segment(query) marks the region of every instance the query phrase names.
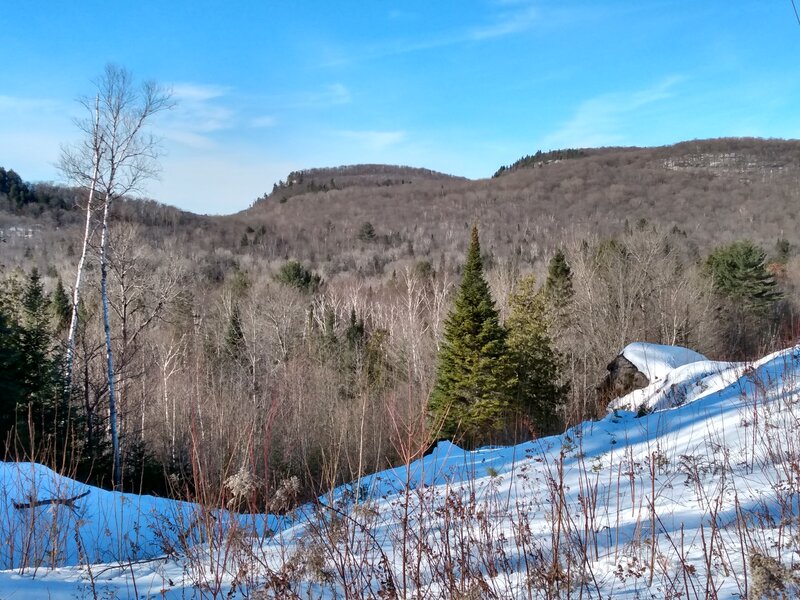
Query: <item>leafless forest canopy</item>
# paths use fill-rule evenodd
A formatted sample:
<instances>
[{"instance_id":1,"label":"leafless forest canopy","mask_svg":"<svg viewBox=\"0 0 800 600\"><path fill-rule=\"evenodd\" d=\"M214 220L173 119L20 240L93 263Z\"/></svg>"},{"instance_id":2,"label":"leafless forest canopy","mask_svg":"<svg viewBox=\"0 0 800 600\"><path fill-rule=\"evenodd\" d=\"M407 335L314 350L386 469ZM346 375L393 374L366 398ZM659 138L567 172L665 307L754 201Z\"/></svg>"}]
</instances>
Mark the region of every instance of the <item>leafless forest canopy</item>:
<instances>
[{"instance_id":1,"label":"leafless forest canopy","mask_svg":"<svg viewBox=\"0 0 800 600\"><path fill-rule=\"evenodd\" d=\"M713 357L746 357L794 339L796 290L800 275L797 204L800 185L800 141L720 139L687 142L668 147L587 149L534 155L500 170L495 178L473 181L417 168L368 165L295 171L239 214L221 217L198 216L151 201L127 200L115 205L110 252L120 420L129 484L142 483L145 463L168 478L153 477L144 485L163 491L166 480L175 494L198 486L198 476L219 485L246 462L259 469L273 490L290 477L300 478L306 495L383 467L428 446L424 408L433 381L443 325L456 290L472 225L478 223L488 279L501 316L520 276L533 272L542 283L555 250L563 249L572 272L573 298L550 318L551 333L563 357L563 380L570 384L570 402L561 409L565 425L603 412L605 399L597 392L607 364L626 343L637 340L688 345ZM32 191L53 201L16 204L0 194L1 265L7 295L36 266L48 291L74 280L81 225L82 190L34 183ZM71 404L83 453L99 463L106 454L104 397L107 391L96 288L97 264L90 260L77 353ZM748 238L763 248L784 297L766 314L743 314L716 295L702 265L713 248ZM277 278L288 261L297 261L319 280L307 287L287 285Z\"/></svg>"}]
</instances>

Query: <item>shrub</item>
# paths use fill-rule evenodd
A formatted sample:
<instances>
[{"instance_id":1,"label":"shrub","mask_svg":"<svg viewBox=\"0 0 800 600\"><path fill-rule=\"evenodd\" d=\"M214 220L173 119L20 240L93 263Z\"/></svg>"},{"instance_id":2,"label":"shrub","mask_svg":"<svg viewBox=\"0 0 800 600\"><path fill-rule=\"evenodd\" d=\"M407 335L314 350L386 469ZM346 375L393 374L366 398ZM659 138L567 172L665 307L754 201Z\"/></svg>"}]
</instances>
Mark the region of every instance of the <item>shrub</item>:
<instances>
[{"instance_id":1,"label":"shrub","mask_svg":"<svg viewBox=\"0 0 800 600\"><path fill-rule=\"evenodd\" d=\"M322 281L320 276L307 269L298 261L289 261L282 266L275 278L278 282L298 289L307 293L316 293L322 285Z\"/></svg>"}]
</instances>

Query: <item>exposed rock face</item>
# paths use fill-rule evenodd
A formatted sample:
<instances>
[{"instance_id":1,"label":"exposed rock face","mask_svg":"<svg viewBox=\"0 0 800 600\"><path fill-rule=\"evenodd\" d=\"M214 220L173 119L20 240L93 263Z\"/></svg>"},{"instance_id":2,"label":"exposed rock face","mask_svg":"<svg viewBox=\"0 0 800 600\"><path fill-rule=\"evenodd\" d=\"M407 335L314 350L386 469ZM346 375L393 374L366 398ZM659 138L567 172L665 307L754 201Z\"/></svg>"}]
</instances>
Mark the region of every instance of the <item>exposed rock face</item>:
<instances>
[{"instance_id":1,"label":"exposed rock face","mask_svg":"<svg viewBox=\"0 0 800 600\"><path fill-rule=\"evenodd\" d=\"M635 365L620 353L607 367L608 373L599 389L602 396L609 401L627 394L634 390L646 387L650 382L647 376L637 369Z\"/></svg>"}]
</instances>

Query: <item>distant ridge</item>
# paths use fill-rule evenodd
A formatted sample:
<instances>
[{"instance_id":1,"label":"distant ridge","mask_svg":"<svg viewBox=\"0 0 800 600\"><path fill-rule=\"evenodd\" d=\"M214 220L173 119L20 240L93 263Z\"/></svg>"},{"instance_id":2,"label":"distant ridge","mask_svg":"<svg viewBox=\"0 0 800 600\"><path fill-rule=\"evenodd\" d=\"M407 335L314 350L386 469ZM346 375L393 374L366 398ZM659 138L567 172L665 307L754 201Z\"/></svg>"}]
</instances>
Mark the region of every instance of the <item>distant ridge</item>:
<instances>
[{"instance_id":1,"label":"distant ridge","mask_svg":"<svg viewBox=\"0 0 800 600\"><path fill-rule=\"evenodd\" d=\"M382 272L381 262L428 259L438 264L455 264L462 255L471 223L479 222L487 254L533 263L543 259L569 236L613 237L633 227L655 227L681 233L698 254L716 245L747 237L769 249L782 239L800 248L800 141L750 138L716 138L656 147L614 147L535 153L493 178L468 180L421 169L383 165L361 165L295 172L272 193L258 201L242 217L264 225L269 256L290 256L313 263L330 272L358 268L364 273ZM380 244L366 245L358 239L358 228L366 222L375 229Z\"/></svg>"},{"instance_id":2,"label":"distant ridge","mask_svg":"<svg viewBox=\"0 0 800 600\"><path fill-rule=\"evenodd\" d=\"M545 151L539 150L535 154L524 156L507 166L502 166L493 174L495 178L523 169L535 168L562 161L587 158L602 155L631 153L640 155L647 154L672 160L672 165L701 168L718 168L723 165L742 168L780 167L796 163L800 157L800 140L786 139L769 139L749 137L717 138L684 141L675 144L651 147L626 146L618 147L572 148Z\"/></svg>"},{"instance_id":3,"label":"distant ridge","mask_svg":"<svg viewBox=\"0 0 800 600\"><path fill-rule=\"evenodd\" d=\"M451 175L424 168L383 164L358 164L334 167L310 168L289 173L285 180L275 184L271 193L263 196L255 201L254 206L272 199L285 202L289 198L303 193L325 191L355 187L391 186L433 181L449 182L454 181L466 181L466 178Z\"/></svg>"},{"instance_id":4,"label":"distant ridge","mask_svg":"<svg viewBox=\"0 0 800 600\"><path fill-rule=\"evenodd\" d=\"M680 232L699 252L737 239L749 238L769 250L780 240L800 248L800 140L744 138L690 140L669 146L601 148L535 153L495 178L472 180L417 167L365 164L293 171L269 193L256 200L249 209L233 215L202 217L150 202L134 200L117 204L114 217L144 226L144 234L156 238L169 231L170 235L196 236L202 230L204 241L216 247L237 248L244 244L269 260L293 258L307 261L326 273L360 269L363 274L384 273L384 265L426 259L438 265L455 265L461 259L471 224L478 221L487 254L533 264L544 259L569 236L613 237L628 229L645 225ZM58 208L54 203L37 201L12 209L9 196L0 192L0 226L54 229L77 223L82 215L74 208L76 189L50 190L64 195L67 208ZM364 243L357 232L367 223L376 231L373 243ZM48 189L45 184L32 184L37 192Z\"/></svg>"}]
</instances>

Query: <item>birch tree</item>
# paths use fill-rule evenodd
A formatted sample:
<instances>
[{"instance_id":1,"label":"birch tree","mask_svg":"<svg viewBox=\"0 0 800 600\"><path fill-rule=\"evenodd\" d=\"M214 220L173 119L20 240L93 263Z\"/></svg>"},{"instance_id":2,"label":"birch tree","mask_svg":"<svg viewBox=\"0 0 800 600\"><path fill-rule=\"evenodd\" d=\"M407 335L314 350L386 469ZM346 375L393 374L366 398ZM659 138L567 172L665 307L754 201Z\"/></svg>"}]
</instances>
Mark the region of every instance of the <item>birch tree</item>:
<instances>
[{"instance_id":1,"label":"birch tree","mask_svg":"<svg viewBox=\"0 0 800 600\"><path fill-rule=\"evenodd\" d=\"M68 178L87 190L87 197L85 209L85 225L81 253L78 263L74 288L70 323L68 331L65 366L65 398L69 398L71 388L80 301L80 289L88 247L93 233L92 224L93 220L94 200L98 180L101 155L100 120L100 96L98 92L93 102L85 100L81 101L92 117L88 119L76 121L76 125L86 134L83 141L78 146L62 148L60 163L60 169ZM88 159L91 163L88 172L84 169Z\"/></svg>"},{"instance_id":2,"label":"birch tree","mask_svg":"<svg viewBox=\"0 0 800 600\"><path fill-rule=\"evenodd\" d=\"M170 94L150 81L137 85L129 71L116 65L108 65L96 83L95 102L81 102L86 108L91 107L92 118L77 124L84 134L84 140L78 145L64 150L62 154L62 170L73 180L83 185L89 190L84 241L73 297L73 313L68 342L67 358L68 380L71 376L70 348L74 348L74 326L77 320L80 282L86 254L92 235L95 204L103 209L100 219L100 244L99 251L101 295L108 379L109 425L113 455L113 479L115 487L121 485L121 466L114 379L114 365L108 295L108 276L109 211L113 202L125 196L139 192L144 181L157 175L160 143L146 128L151 116L171 107Z\"/></svg>"}]
</instances>

